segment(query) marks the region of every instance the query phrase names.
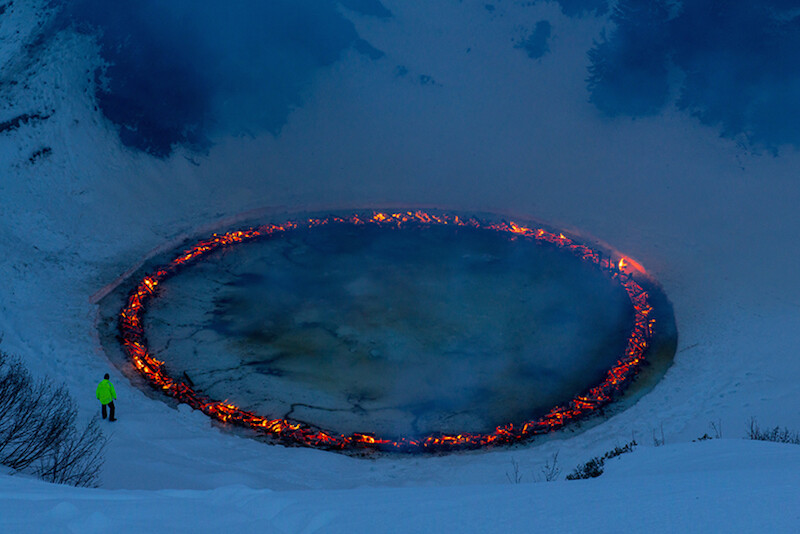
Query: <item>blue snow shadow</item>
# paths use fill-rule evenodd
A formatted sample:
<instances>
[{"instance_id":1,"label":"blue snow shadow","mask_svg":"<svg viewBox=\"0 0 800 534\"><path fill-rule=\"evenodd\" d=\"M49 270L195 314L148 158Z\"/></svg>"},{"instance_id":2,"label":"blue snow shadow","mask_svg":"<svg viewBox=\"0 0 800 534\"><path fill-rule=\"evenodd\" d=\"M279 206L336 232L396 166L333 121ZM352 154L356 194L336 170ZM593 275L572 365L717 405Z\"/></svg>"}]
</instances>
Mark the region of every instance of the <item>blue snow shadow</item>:
<instances>
[{"instance_id":1,"label":"blue snow shadow","mask_svg":"<svg viewBox=\"0 0 800 534\"><path fill-rule=\"evenodd\" d=\"M579 17L589 15L601 16L608 12L609 4L608 0L556 0L564 14L569 17Z\"/></svg>"},{"instance_id":2,"label":"blue snow shadow","mask_svg":"<svg viewBox=\"0 0 800 534\"><path fill-rule=\"evenodd\" d=\"M671 82L668 74L670 68L677 68L682 75L677 104L679 109L689 112L704 124L720 128L722 136L740 140L755 148L775 151L782 144L800 145L800 49L800 3L796 0L729 0L723 3L713 0L686 0L675 13L667 0L620 0L610 17L617 27L607 36L603 36L589 53L590 63L588 85L591 101L602 111L611 116L623 115L640 116L660 113L670 101Z\"/></svg>"},{"instance_id":3,"label":"blue snow shadow","mask_svg":"<svg viewBox=\"0 0 800 534\"><path fill-rule=\"evenodd\" d=\"M549 41L552 29L550 22L546 20L542 20L537 23L533 32L525 39L515 46L524 50L531 59L539 59L549 52Z\"/></svg>"},{"instance_id":4,"label":"blue snow shadow","mask_svg":"<svg viewBox=\"0 0 800 534\"><path fill-rule=\"evenodd\" d=\"M118 126L121 141L126 145L160 157L167 157L178 143L197 150L207 149L214 135L270 132L277 135L293 109L302 104L317 70L334 63L351 47L373 59L381 58L382 53L360 38L352 23L341 14L338 4L366 16L388 17L392 14L377 0L252 0L241 0L227 4L209 0L141 0L134 2L109 2L102 0L55 1L61 9L59 27L72 25L80 31L97 35L102 55L107 64L97 75L96 100L104 115Z\"/></svg>"}]
</instances>

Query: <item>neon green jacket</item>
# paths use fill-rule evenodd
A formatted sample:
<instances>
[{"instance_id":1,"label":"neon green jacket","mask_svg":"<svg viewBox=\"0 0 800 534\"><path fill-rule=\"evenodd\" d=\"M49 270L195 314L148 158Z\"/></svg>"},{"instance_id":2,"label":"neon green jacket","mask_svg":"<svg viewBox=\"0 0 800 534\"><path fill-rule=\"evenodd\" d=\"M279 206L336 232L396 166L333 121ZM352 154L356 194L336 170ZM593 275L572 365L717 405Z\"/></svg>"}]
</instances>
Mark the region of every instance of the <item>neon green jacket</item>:
<instances>
[{"instance_id":1,"label":"neon green jacket","mask_svg":"<svg viewBox=\"0 0 800 534\"><path fill-rule=\"evenodd\" d=\"M98 384L96 391L96 396L99 401L104 405L108 404L116 399L116 394L113 386L109 380L105 379Z\"/></svg>"}]
</instances>

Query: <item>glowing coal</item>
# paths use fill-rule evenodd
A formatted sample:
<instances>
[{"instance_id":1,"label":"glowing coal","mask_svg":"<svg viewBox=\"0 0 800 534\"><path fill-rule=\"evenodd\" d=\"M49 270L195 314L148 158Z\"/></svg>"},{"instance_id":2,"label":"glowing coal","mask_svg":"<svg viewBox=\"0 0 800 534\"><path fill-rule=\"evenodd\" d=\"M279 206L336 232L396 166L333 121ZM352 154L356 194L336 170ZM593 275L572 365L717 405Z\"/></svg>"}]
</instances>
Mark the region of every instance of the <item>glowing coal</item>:
<instances>
[{"instance_id":1,"label":"glowing coal","mask_svg":"<svg viewBox=\"0 0 800 534\"><path fill-rule=\"evenodd\" d=\"M130 296L119 321L125 351L135 366L153 386L221 421L249 427L282 443L343 450L363 448L392 451L446 451L512 443L560 428L569 422L595 413L621 392L639 370L652 337L653 309L647 293L639 282L646 281L641 267L630 259L601 253L565 235L540 228L531 228L514 223L484 223L474 219L465 220L453 215L437 215L420 212L404 212L307 219L217 235L202 241L142 279ZM548 410L541 417L502 424L486 431L474 432L440 432L402 437L377 436L363 433L341 433L286 419L265 417L227 401L221 402L194 388L189 380L170 376L163 363L155 358L144 335L143 316L162 283L188 266L208 257L210 253L245 242L285 235L293 230L312 230L321 226L385 229L397 228L412 229L466 228L497 232L508 239L561 251L578 258L620 286L630 303L633 326L616 362L600 381L567 403Z\"/></svg>"}]
</instances>

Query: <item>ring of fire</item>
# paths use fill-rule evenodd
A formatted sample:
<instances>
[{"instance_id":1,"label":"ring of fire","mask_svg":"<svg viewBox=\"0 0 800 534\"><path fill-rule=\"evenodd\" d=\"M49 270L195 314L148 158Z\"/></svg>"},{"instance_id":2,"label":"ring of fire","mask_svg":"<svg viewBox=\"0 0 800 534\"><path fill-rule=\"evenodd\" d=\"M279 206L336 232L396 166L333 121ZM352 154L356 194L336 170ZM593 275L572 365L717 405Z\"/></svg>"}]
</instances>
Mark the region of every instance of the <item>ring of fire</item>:
<instances>
[{"instance_id":1,"label":"ring of fire","mask_svg":"<svg viewBox=\"0 0 800 534\"><path fill-rule=\"evenodd\" d=\"M653 338L654 310L649 294L635 277L646 278L644 269L630 258L598 251L562 233L555 233L543 228L531 228L513 222L485 223L474 218L464 219L456 215L406 211L401 213L373 212L368 215L330 216L261 226L212 236L201 241L141 279L132 291L119 315L118 322L123 350L140 374L155 388L219 421L249 428L282 444L343 451L366 450L405 452L445 452L512 444L560 429L570 422L595 414L623 392L641 368ZM604 380L562 405L557 406L538 419L501 425L487 433L433 434L418 438L385 438L368 433L338 434L306 424L283 419L270 419L242 409L230 403L212 399L183 381L169 376L164 369L164 363L152 356L144 331L143 320L149 302L156 297L158 285L217 250L276 235L299 228L309 229L330 224L357 225L373 225L379 228L428 227L435 225L461 226L491 230L540 244L554 246L599 269L621 285L630 300L634 313L634 321L624 351L606 374Z\"/></svg>"}]
</instances>

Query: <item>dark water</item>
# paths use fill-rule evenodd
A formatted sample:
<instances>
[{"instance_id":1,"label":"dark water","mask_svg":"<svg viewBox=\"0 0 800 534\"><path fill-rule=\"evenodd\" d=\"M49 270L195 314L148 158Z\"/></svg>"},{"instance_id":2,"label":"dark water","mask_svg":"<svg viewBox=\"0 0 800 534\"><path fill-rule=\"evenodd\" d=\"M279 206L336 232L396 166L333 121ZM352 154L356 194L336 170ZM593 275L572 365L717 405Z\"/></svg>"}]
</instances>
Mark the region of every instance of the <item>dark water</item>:
<instances>
[{"instance_id":1,"label":"dark water","mask_svg":"<svg viewBox=\"0 0 800 534\"><path fill-rule=\"evenodd\" d=\"M599 381L623 351L632 316L625 292L592 268L563 253L521 240L510 240L492 231L437 229L402 231L344 227L298 232L286 237L233 249L172 279L149 317L148 336L174 376L186 372L199 387L216 398L226 398L266 416L287 416L341 432L368 431L389 435L488 430L500 424L532 418Z\"/></svg>"},{"instance_id":2,"label":"dark water","mask_svg":"<svg viewBox=\"0 0 800 534\"><path fill-rule=\"evenodd\" d=\"M351 22L339 10L339 5L374 17L388 17L392 14L377 0L237 0L223 3L210 0L141 0L129 2L109 2L101 0L54 1L61 9L60 26L74 24L79 30L97 35L107 67L97 73L96 99L104 115L117 125L122 143L158 156L168 156L176 143L203 150L214 135L268 132L279 133L293 107L301 105L317 70L334 63L350 46L374 58L383 55L360 38Z\"/></svg>"},{"instance_id":3,"label":"dark water","mask_svg":"<svg viewBox=\"0 0 800 534\"><path fill-rule=\"evenodd\" d=\"M691 114L704 124L720 128L721 135L739 140L755 148L775 150L782 144L800 145L800 38L800 0L769 0L758 2L746 0L687 0L678 4L664 0L619 0L611 19L615 26L590 52L591 67L588 82L592 102L606 114L639 116L657 114L671 104L670 91L678 89L677 107ZM670 75L672 68L678 76Z\"/></svg>"},{"instance_id":4,"label":"dark water","mask_svg":"<svg viewBox=\"0 0 800 534\"><path fill-rule=\"evenodd\" d=\"M336 62L351 47L375 60L384 54L363 40L342 10L385 20L393 15L379 0L239 0L225 4L208 0L144 0L114 3L98 0L52 1L61 8L58 28L70 25L97 36L106 67L97 72L96 98L103 114L117 126L122 143L164 158L179 144L203 151L217 136L281 132L291 111L305 102L317 71ZM609 22L589 53L587 85L590 101L606 116L653 116L674 106L749 148L776 152L781 145L800 146L800 43L800 0L726 0L686 0L680 3L669 0L557 0L564 14L571 17L600 17ZM549 21L540 21L518 45L536 60L549 53L551 34L559 32ZM405 63L414 58L398 58Z\"/></svg>"}]
</instances>

